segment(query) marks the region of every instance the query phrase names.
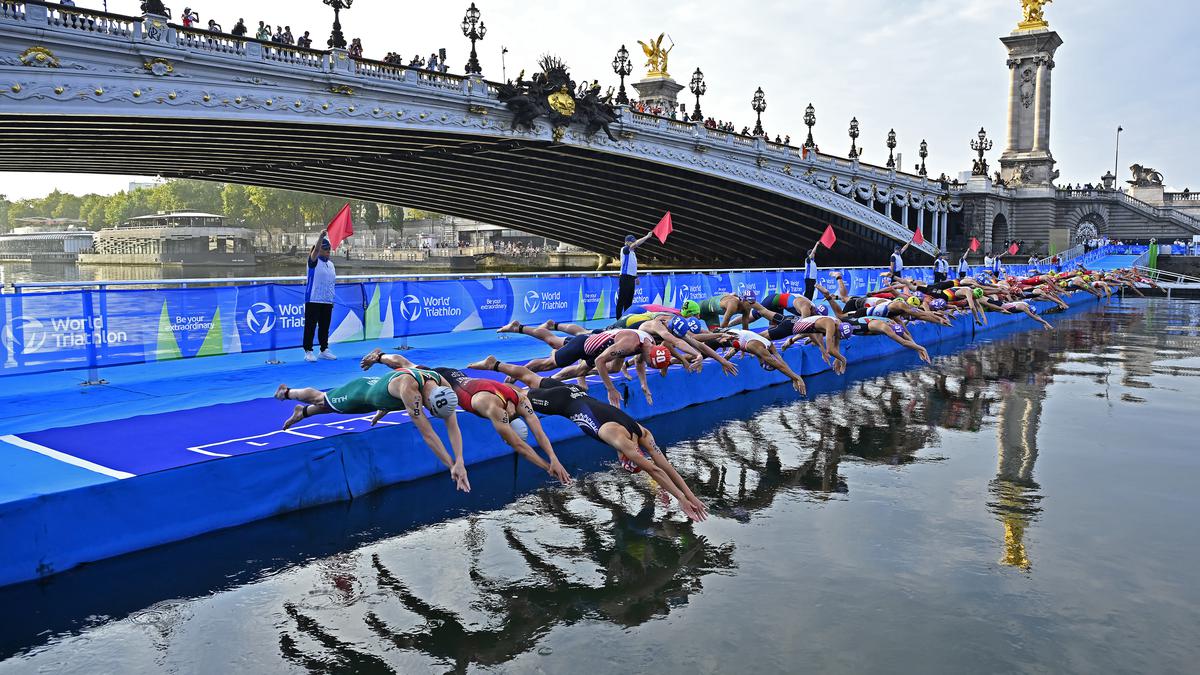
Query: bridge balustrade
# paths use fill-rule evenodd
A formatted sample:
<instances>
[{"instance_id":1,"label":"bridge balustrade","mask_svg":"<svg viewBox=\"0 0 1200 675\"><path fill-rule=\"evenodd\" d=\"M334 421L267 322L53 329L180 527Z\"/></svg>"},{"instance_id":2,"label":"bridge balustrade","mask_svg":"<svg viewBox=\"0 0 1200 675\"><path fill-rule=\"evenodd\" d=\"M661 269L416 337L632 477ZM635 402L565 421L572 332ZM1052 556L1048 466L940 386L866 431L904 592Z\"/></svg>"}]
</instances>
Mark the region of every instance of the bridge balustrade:
<instances>
[{"instance_id":1,"label":"bridge balustrade","mask_svg":"<svg viewBox=\"0 0 1200 675\"><path fill-rule=\"evenodd\" d=\"M0 18L19 20L24 20L25 16L25 2L13 2L0 0Z\"/></svg>"},{"instance_id":2,"label":"bridge balustrade","mask_svg":"<svg viewBox=\"0 0 1200 675\"><path fill-rule=\"evenodd\" d=\"M173 26L177 32L177 44L187 48L192 49L238 55L241 56L245 54L245 41L226 34L210 32L206 30Z\"/></svg>"},{"instance_id":3,"label":"bridge balustrade","mask_svg":"<svg viewBox=\"0 0 1200 675\"><path fill-rule=\"evenodd\" d=\"M372 78L400 82L408 81L407 73L408 69L404 67L384 62L366 59L357 58L353 59L356 74Z\"/></svg>"},{"instance_id":4,"label":"bridge balustrade","mask_svg":"<svg viewBox=\"0 0 1200 675\"><path fill-rule=\"evenodd\" d=\"M94 33L106 34L123 37L133 36L135 25L141 22L140 18L98 12L76 7L47 6L48 25Z\"/></svg>"},{"instance_id":5,"label":"bridge balustrade","mask_svg":"<svg viewBox=\"0 0 1200 675\"><path fill-rule=\"evenodd\" d=\"M324 70L326 66L325 52L306 49L290 45L274 43L269 45L263 44L262 53L264 59L292 65L299 65L319 70Z\"/></svg>"}]
</instances>

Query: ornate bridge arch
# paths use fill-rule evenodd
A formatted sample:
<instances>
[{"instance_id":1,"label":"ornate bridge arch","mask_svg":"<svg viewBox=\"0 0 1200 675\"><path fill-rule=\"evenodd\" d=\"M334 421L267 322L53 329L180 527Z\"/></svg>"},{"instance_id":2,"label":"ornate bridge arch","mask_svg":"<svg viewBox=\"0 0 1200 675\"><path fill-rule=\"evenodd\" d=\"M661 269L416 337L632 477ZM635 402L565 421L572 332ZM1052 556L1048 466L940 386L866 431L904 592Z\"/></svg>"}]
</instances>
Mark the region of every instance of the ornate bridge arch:
<instances>
[{"instance_id":1,"label":"ornate bridge arch","mask_svg":"<svg viewBox=\"0 0 1200 675\"><path fill-rule=\"evenodd\" d=\"M510 227L602 251L616 248L625 232L648 229L668 209L678 224L669 247L649 246L646 254L665 262L723 264L793 263L829 223L844 243L822 259L831 263L881 259L894 240L908 241L918 222L927 228L959 205L938 185L923 178L820 155L801 157L797 149L624 110L613 140L573 127L557 143L549 125L538 122L532 132L514 131L494 85L478 77L458 77L351 58L343 51L317 52L172 26L154 17L128 17L21 2L5 2L0 13L0 53L21 56L0 59L0 166L3 170L163 175L280 187L428 209ZM855 198L866 186L889 201L884 214ZM891 217L891 203L902 205L902 218Z\"/></svg>"}]
</instances>

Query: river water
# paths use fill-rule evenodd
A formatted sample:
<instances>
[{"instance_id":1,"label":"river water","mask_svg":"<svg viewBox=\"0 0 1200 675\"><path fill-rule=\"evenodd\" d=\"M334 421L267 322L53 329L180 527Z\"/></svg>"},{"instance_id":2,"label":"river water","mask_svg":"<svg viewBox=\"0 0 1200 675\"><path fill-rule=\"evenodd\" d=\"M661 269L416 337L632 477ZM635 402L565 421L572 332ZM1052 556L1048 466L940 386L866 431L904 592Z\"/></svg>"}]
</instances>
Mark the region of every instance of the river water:
<instances>
[{"instance_id":1,"label":"river water","mask_svg":"<svg viewBox=\"0 0 1200 675\"><path fill-rule=\"evenodd\" d=\"M808 401L776 387L654 419L649 424L714 516L694 525L663 503L648 480L612 468L612 455L581 439L559 450L579 480L570 488L553 487L507 458L472 469L472 495L451 495L444 478L394 487L352 502L314 509L95 565L36 584L0 591L0 673L463 672L568 673L920 672L925 673L1191 673L1200 659L1200 445L1195 442L1200 379L1200 302L1149 300L1063 316L1051 331L999 332L976 341L940 345L930 368L905 355L810 379Z\"/></svg>"}]
</instances>

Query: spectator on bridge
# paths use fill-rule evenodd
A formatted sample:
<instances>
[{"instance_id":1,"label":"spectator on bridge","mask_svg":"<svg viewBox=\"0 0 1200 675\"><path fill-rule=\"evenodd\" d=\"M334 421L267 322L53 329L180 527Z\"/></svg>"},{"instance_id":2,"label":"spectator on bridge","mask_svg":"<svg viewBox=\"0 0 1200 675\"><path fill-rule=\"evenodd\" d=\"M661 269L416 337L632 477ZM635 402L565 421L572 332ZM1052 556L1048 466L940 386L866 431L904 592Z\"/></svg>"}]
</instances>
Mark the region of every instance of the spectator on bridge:
<instances>
[{"instance_id":1,"label":"spectator on bridge","mask_svg":"<svg viewBox=\"0 0 1200 675\"><path fill-rule=\"evenodd\" d=\"M220 33L224 31L221 25L217 23L214 19L209 19L207 25L207 29L209 32Z\"/></svg>"},{"instance_id":2,"label":"spectator on bridge","mask_svg":"<svg viewBox=\"0 0 1200 675\"><path fill-rule=\"evenodd\" d=\"M653 234L652 230L639 239L631 234L626 236L624 245L621 250L620 257L620 269L618 295L615 317L621 317L624 313L633 303L635 288L640 282L637 276L637 264L636 249L648 241Z\"/></svg>"},{"instance_id":3,"label":"spectator on bridge","mask_svg":"<svg viewBox=\"0 0 1200 675\"><path fill-rule=\"evenodd\" d=\"M259 21L259 25L256 34L256 39L260 41L269 41L271 37L271 28L269 25L265 25L263 21Z\"/></svg>"},{"instance_id":4,"label":"spectator on bridge","mask_svg":"<svg viewBox=\"0 0 1200 675\"><path fill-rule=\"evenodd\" d=\"M66 7L76 7L74 0L59 0L59 5ZM9 3L4 3L7 4Z\"/></svg>"},{"instance_id":5,"label":"spectator on bridge","mask_svg":"<svg viewBox=\"0 0 1200 675\"><path fill-rule=\"evenodd\" d=\"M236 37L244 37L247 32L247 28L244 22L244 18L239 18L233 29L231 34Z\"/></svg>"},{"instance_id":6,"label":"spectator on bridge","mask_svg":"<svg viewBox=\"0 0 1200 675\"><path fill-rule=\"evenodd\" d=\"M272 42L278 44L283 44L283 37L282 28L276 27L275 31L272 36L271 39Z\"/></svg>"},{"instance_id":7,"label":"spectator on bridge","mask_svg":"<svg viewBox=\"0 0 1200 675\"><path fill-rule=\"evenodd\" d=\"M349 54L353 57L358 58L362 58L363 54L363 46L360 38L354 38L349 48Z\"/></svg>"},{"instance_id":8,"label":"spectator on bridge","mask_svg":"<svg viewBox=\"0 0 1200 675\"><path fill-rule=\"evenodd\" d=\"M435 72L439 70L439 65L437 52L431 54L426 63L427 69Z\"/></svg>"},{"instance_id":9,"label":"spectator on bridge","mask_svg":"<svg viewBox=\"0 0 1200 675\"><path fill-rule=\"evenodd\" d=\"M194 12L190 7L185 7L181 15L181 19L183 26L189 28L199 21L198 13Z\"/></svg>"},{"instance_id":10,"label":"spectator on bridge","mask_svg":"<svg viewBox=\"0 0 1200 675\"><path fill-rule=\"evenodd\" d=\"M328 339L336 288L336 273L334 264L331 258L331 246L327 236L327 230L322 230L308 256L308 268L305 295L305 309L303 341L306 362L315 362L318 358L335 361L336 357L328 349ZM321 348L319 356L313 354L314 333Z\"/></svg>"},{"instance_id":11,"label":"spectator on bridge","mask_svg":"<svg viewBox=\"0 0 1200 675\"><path fill-rule=\"evenodd\" d=\"M297 46L306 49L311 49L312 45L312 41L309 31L305 31L303 35L297 41Z\"/></svg>"},{"instance_id":12,"label":"spectator on bridge","mask_svg":"<svg viewBox=\"0 0 1200 675\"><path fill-rule=\"evenodd\" d=\"M898 279L903 275L904 269L903 253L910 247L911 241L902 246L898 244L894 246L894 251L890 258L889 275L894 279Z\"/></svg>"},{"instance_id":13,"label":"spectator on bridge","mask_svg":"<svg viewBox=\"0 0 1200 675\"><path fill-rule=\"evenodd\" d=\"M282 36L282 40L281 40L284 44L293 45L295 41L293 34L289 26L285 26Z\"/></svg>"},{"instance_id":14,"label":"spectator on bridge","mask_svg":"<svg viewBox=\"0 0 1200 675\"><path fill-rule=\"evenodd\" d=\"M934 266L933 277L934 283L938 283L946 281L949 275L949 265L944 251L938 251Z\"/></svg>"},{"instance_id":15,"label":"spectator on bridge","mask_svg":"<svg viewBox=\"0 0 1200 675\"><path fill-rule=\"evenodd\" d=\"M783 145L788 146L790 146L791 138L790 140L790 135L785 135L783 139Z\"/></svg>"}]
</instances>

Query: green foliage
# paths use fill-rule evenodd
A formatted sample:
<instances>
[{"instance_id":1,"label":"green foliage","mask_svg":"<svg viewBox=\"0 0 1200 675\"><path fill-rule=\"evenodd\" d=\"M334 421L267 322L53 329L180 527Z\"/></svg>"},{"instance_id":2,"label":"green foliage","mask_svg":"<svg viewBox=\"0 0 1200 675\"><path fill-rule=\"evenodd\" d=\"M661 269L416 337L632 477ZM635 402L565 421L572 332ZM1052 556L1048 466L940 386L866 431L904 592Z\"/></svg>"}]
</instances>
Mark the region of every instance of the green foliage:
<instances>
[{"instance_id":1,"label":"green foliage","mask_svg":"<svg viewBox=\"0 0 1200 675\"><path fill-rule=\"evenodd\" d=\"M320 229L343 207L346 199L278 189L190 180L170 180L154 187L108 195L91 194L79 196L55 190L45 197L10 202L0 195L0 229L9 229L12 220L28 217L45 217L79 219L87 222L89 228L98 229L118 225L131 218L163 211L196 211L225 215L231 224L274 232ZM380 221L379 204L355 201L351 204L357 221L370 228ZM403 220L403 208L392 207L390 221L394 226Z\"/></svg>"}]
</instances>

